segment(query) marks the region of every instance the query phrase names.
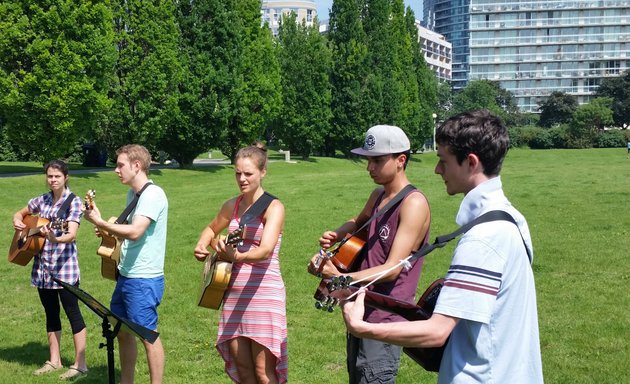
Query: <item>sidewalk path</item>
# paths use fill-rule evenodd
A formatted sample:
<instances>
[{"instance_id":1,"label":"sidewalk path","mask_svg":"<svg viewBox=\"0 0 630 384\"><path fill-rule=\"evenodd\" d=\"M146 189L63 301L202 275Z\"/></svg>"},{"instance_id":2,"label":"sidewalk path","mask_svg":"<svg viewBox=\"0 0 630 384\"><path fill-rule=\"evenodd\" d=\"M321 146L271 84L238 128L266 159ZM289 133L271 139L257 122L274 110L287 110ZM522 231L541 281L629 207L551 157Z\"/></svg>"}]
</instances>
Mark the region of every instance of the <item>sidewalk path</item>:
<instances>
[{"instance_id":1,"label":"sidewalk path","mask_svg":"<svg viewBox=\"0 0 630 384\"><path fill-rule=\"evenodd\" d=\"M195 159L193 162L193 166L198 167L225 165L229 165L230 161L227 159ZM91 173L102 172L113 172L113 168L109 167L103 168L96 168L72 170L69 171L70 175L74 175ZM38 175L42 174L42 172L21 172L17 173L0 173L0 178L17 177L21 176ZM168 165L160 164L151 165L151 169L177 169L178 165L176 163Z\"/></svg>"}]
</instances>

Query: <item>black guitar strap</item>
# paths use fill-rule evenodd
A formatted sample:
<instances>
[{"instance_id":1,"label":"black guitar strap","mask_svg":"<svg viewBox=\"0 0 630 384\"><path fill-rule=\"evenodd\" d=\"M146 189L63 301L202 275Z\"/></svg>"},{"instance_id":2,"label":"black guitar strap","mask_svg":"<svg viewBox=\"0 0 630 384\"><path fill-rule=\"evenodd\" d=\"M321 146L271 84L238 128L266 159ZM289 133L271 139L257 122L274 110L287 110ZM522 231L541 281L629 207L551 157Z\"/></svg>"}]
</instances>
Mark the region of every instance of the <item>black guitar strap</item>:
<instances>
[{"instance_id":1,"label":"black guitar strap","mask_svg":"<svg viewBox=\"0 0 630 384\"><path fill-rule=\"evenodd\" d=\"M278 198L265 191L256 201L253 205L248 208L246 212L245 211L241 217L239 228L243 229L242 228L249 223L254 219L262 214L268 207L273 200Z\"/></svg>"},{"instance_id":2,"label":"black guitar strap","mask_svg":"<svg viewBox=\"0 0 630 384\"><path fill-rule=\"evenodd\" d=\"M375 214L368 219L362 226L354 231L350 236L354 236L368 226L371 222L375 220L384 214L396 204L402 200L407 194L416 188L413 185L409 184L406 186L394 196L394 198L387 203L384 207Z\"/></svg>"},{"instance_id":3,"label":"black guitar strap","mask_svg":"<svg viewBox=\"0 0 630 384\"><path fill-rule=\"evenodd\" d=\"M504 211L500 210L494 210L485 213L468 223L462 226L455 231L449 234L437 237L435 241L431 244L425 244L408 259L409 262L413 261L428 254L435 249L443 247L450 241L469 230L476 225L487 222L502 220L510 222L517 226L516 220L511 215ZM522 239L529 259L531 264L532 257L521 234Z\"/></svg>"},{"instance_id":4,"label":"black guitar strap","mask_svg":"<svg viewBox=\"0 0 630 384\"><path fill-rule=\"evenodd\" d=\"M56 218L59 219L64 219L68 218L70 205L74 198L75 198L75 194L71 192L57 211L56 214Z\"/></svg>"},{"instance_id":5,"label":"black guitar strap","mask_svg":"<svg viewBox=\"0 0 630 384\"><path fill-rule=\"evenodd\" d=\"M148 186L152 184L151 182L147 182L142 188L139 192L136 193L133 199L125 209L118 217L115 222L117 224L121 224L126 222L128 216L131 212L136 206L138 202L140 196Z\"/></svg>"}]
</instances>

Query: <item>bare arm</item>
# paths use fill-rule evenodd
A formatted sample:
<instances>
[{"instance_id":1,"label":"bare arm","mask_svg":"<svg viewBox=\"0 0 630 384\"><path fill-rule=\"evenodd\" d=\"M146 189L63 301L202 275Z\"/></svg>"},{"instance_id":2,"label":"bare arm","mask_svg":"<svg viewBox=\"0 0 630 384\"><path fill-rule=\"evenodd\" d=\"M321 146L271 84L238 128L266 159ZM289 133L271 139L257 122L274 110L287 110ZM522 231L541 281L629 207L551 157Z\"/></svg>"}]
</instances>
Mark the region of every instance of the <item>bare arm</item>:
<instances>
[{"instance_id":1,"label":"bare arm","mask_svg":"<svg viewBox=\"0 0 630 384\"><path fill-rule=\"evenodd\" d=\"M363 279L385 271L397 265L414 251L419 248L429 228L430 218L430 213L428 203L425 197L420 193L413 193L403 200L401 204L399 224L390 252L385 263L371 268L355 272L349 274L353 280ZM393 269L378 280L381 282L387 282L395 280L399 275L402 270L401 266Z\"/></svg>"},{"instance_id":2,"label":"bare arm","mask_svg":"<svg viewBox=\"0 0 630 384\"><path fill-rule=\"evenodd\" d=\"M95 203L90 209L82 208L84 214L84 218L95 225L98 229L108 233L116 237L134 241L139 239L145 232L151 223L151 219L148 217L140 215L134 215L130 224L121 224L111 223L103 219L99 210Z\"/></svg>"},{"instance_id":3,"label":"bare arm","mask_svg":"<svg viewBox=\"0 0 630 384\"><path fill-rule=\"evenodd\" d=\"M223 206L214 218L204 229L201 234L194 250L194 254L198 261L203 261L210 253L208 248L216 235L224 229L228 227L231 214L234 208L235 199L231 199L223 204Z\"/></svg>"},{"instance_id":4,"label":"bare arm","mask_svg":"<svg viewBox=\"0 0 630 384\"><path fill-rule=\"evenodd\" d=\"M444 345L458 321L456 318L439 314L434 314L427 320L405 322L383 323L368 323L363 320L365 291L363 290L357 296L356 301L352 302L347 301L342 304L343 310L343 317L349 332L358 337L378 340L407 347L438 347Z\"/></svg>"},{"instance_id":5,"label":"bare arm","mask_svg":"<svg viewBox=\"0 0 630 384\"><path fill-rule=\"evenodd\" d=\"M16 212L13 216L13 223L14 229L22 231L26 226L23 222L23 218L27 215L33 214L31 213L27 205L25 207Z\"/></svg>"}]
</instances>

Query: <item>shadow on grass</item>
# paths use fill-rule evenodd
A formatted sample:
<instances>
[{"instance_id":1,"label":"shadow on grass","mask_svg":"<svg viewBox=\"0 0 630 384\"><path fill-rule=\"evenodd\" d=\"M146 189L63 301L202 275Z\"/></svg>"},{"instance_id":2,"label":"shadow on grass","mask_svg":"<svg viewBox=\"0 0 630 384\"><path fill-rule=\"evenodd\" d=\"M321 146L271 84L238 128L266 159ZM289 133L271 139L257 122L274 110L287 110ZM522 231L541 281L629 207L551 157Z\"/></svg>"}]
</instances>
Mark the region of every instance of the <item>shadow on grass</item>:
<instances>
[{"instance_id":1,"label":"shadow on grass","mask_svg":"<svg viewBox=\"0 0 630 384\"><path fill-rule=\"evenodd\" d=\"M0 360L12 363L18 363L24 366L30 366L39 367L49 358L48 351L48 345L36 342L29 342L23 345L7 347L0 347ZM107 382L108 375L107 356L105 349L103 349L102 357L104 364L96 365L92 362L88 361L89 372L87 376L81 379L81 383L102 383ZM67 368L75 362L64 359L63 364L65 368L49 375L59 375L65 372ZM119 377L119 370L116 368L116 377Z\"/></svg>"}]
</instances>

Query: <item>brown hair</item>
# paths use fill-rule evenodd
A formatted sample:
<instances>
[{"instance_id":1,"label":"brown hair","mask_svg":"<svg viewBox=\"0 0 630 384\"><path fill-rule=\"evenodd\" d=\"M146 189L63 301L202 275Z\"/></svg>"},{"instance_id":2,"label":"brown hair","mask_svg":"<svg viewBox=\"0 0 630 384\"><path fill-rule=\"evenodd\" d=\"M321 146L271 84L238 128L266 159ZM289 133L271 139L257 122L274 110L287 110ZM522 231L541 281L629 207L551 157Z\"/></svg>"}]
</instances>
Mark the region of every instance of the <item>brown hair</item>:
<instances>
[{"instance_id":1,"label":"brown hair","mask_svg":"<svg viewBox=\"0 0 630 384\"><path fill-rule=\"evenodd\" d=\"M67 177L69 173L69 169L66 163L61 160L56 159L58 160L52 160L44 165L44 172L47 176L47 172L50 167L59 171L67 178ZM67 187L67 179L64 184L65 187Z\"/></svg>"},{"instance_id":2,"label":"brown hair","mask_svg":"<svg viewBox=\"0 0 630 384\"><path fill-rule=\"evenodd\" d=\"M437 129L435 139L439 145L448 145L451 153L455 155L459 165L463 162L469 154L474 153L479 157L484 169L483 173L490 176L499 174L505 157L509 147L509 138L507 129L499 117L487 110L481 110L465 112L450 118Z\"/></svg>"},{"instance_id":3,"label":"brown hair","mask_svg":"<svg viewBox=\"0 0 630 384\"><path fill-rule=\"evenodd\" d=\"M139 161L142 169L148 175L151 161L151 156L148 150L144 146L137 144L129 144L121 147L116 151L116 155L125 154L128 156L130 163L135 161Z\"/></svg>"},{"instance_id":4,"label":"brown hair","mask_svg":"<svg viewBox=\"0 0 630 384\"><path fill-rule=\"evenodd\" d=\"M240 149L237 153L235 157L235 161L242 158L252 158L258 167L260 171L266 169L267 161L267 149L265 145L261 141L256 141L251 145Z\"/></svg>"}]
</instances>

